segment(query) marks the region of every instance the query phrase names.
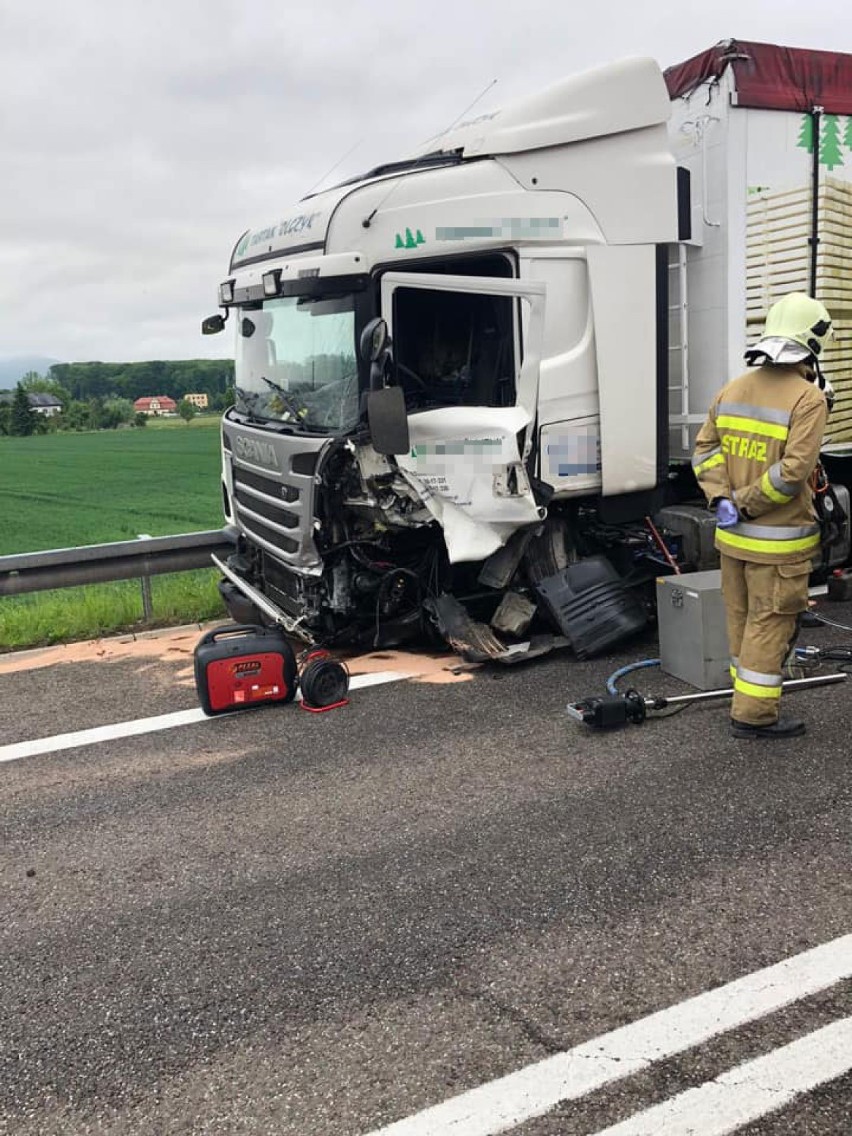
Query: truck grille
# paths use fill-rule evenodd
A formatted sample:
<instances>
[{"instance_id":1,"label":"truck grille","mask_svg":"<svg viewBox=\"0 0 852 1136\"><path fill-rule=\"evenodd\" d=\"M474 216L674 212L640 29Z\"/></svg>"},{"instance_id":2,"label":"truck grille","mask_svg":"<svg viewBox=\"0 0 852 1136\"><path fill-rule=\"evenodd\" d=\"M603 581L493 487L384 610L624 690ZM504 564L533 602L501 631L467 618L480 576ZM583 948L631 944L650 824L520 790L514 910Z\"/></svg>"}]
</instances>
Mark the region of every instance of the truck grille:
<instances>
[{"instance_id":1,"label":"truck grille","mask_svg":"<svg viewBox=\"0 0 852 1136\"><path fill-rule=\"evenodd\" d=\"M231 501L235 523L265 554L279 563L283 571L294 570L301 575L313 576L321 573L321 560L314 538L316 484L315 479L321 453L333 444L330 438L294 435L261 429L249 424L240 424L226 415L222 433L229 439L224 452L230 463Z\"/></svg>"},{"instance_id":2,"label":"truck grille","mask_svg":"<svg viewBox=\"0 0 852 1136\"><path fill-rule=\"evenodd\" d=\"M288 484L283 484L279 481L259 474L253 471L233 466L234 482L263 493L272 498L282 500L286 502L293 502L299 499L300 493L298 487Z\"/></svg>"},{"instance_id":3,"label":"truck grille","mask_svg":"<svg viewBox=\"0 0 852 1136\"><path fill-rule=\"evenodd\" d=\"M249 518L241 513L241 521L246 530L256 537L270 545L287 553L293 554L299 551L299 542L291 537L285 536L253 518Z\"/></svg>"},{"instance_id":4,"label":"truck grille","mask_svg":"<svg viewBox=\"0 0 852 1136\"><path fill-rule=\"evenodd\" d=\"M287 500L291 502L299 497L299 491L296 487L283 485L279 482L232 464L234 503L241 525L249 533L274 548L290 554L298 552L299 544L296 531L292 536L280 530L298 530L300 519L298 514L285 506L282 491L286 491Z\"/></svg>"},{"instance_id":5,"label":"truck grille","mask_svg":"<svg viewBox=\"0 0 852 1136\"><path fill-rule=\"evenodd\" d=\"M235 485L235 500L243 509L256 513L270 521L289 529L298 527L299 521L298 515L293 512L279 506L265 497L260 497L247 493L237 485Z\"/></svg>"}]
</instances>

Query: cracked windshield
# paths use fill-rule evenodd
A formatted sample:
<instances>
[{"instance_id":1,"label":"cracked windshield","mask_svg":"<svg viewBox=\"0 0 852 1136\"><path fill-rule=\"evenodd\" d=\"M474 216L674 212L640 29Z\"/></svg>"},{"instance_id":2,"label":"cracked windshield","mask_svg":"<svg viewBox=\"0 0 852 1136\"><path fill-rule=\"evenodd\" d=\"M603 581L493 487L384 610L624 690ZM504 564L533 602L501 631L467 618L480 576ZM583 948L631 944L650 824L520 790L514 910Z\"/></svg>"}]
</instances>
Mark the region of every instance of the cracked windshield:
<instances>
[{"instance_id":1,"label":"cracked windshield","mask_svg":"<svg viewBox=\"0 0 852 1136\"><path fill-rule=\"evenodd\" d=\"M271 419L304 429L331 432L351 429L358 420L358 380L354 330L354 300L350 295L330 298L285 297L267 301L260 307L242 307L237 334L236 374L237 409L256 418Z\"/></svg>"}]
</instances>

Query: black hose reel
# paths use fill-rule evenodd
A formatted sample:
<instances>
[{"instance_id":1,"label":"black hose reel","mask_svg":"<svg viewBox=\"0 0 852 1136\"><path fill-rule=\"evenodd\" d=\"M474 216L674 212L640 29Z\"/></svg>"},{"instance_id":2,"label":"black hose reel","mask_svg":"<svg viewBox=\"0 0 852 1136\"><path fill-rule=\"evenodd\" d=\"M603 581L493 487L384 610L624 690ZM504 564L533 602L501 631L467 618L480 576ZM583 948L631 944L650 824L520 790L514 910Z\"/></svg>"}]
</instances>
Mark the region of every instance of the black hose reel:
<instances>
[{"instance_id":1,"label":"black hose reel","mask_svg":"<svg viewBox=\"0 0 852 1136\"><path fill-rule=\"evenodd\" d=\"M327 711L348 704L349 672L345 665L332 657L328 651L321 649L311 649L300 658L298 680L301 693L301 705L303 709L316 713Z\"/></svg>"}]
</instances>

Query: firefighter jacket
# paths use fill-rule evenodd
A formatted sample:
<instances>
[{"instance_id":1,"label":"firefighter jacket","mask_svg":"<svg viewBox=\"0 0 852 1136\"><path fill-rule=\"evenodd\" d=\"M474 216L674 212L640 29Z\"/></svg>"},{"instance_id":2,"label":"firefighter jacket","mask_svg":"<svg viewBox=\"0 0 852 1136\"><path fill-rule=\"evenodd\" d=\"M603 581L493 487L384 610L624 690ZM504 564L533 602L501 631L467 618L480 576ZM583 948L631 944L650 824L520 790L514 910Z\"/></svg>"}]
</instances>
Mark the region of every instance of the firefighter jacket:
<instances>
[{"instance_id":1,"label":"firefighter jacket","mask_svg":"<svg viewBox=\"0 0 852 1136\"><path fill-rule=\"evenodd\" d=\"M719 497L733 500L741 520L730 528L716 528L716 549L732 558L762 563L796 563L812 558L820 546L820 528L816 516L810 479L817 464L827 418L827 405L823 393L804 377L798 366L766 365L752 369L727 384L717 396L698 435L692 463L698 482L711 506Z\"/></svg>"}]
</instances>

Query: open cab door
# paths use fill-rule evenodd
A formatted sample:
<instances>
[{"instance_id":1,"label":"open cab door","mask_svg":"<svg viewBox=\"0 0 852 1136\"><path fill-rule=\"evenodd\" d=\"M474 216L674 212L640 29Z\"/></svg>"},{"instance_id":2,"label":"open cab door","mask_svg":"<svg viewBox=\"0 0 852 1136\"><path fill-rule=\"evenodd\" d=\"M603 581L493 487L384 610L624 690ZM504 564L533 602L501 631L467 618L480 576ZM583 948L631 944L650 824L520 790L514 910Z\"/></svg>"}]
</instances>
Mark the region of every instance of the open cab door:
<instances>
[{"instance_id":1,"label":"open cab door","mask_svg":"<svg viewBox=\"0 0 852 1136\"><path fill-rule=\"evenodd\" d=\"M394 343L392 371L403 393L408 425L408 448L393 456L400 471L442 527L451 562L483 560L501 547L516 530L540 522L545 512L533 498L528 469L536 418L544 330L545 284L503 278L388 271L381 280L382 313Z\"/></svg>"}]
</instances>

